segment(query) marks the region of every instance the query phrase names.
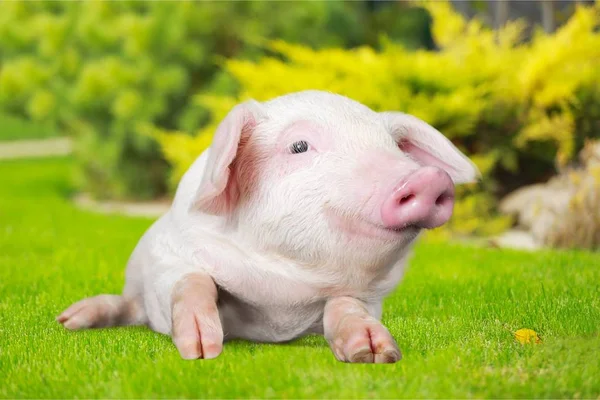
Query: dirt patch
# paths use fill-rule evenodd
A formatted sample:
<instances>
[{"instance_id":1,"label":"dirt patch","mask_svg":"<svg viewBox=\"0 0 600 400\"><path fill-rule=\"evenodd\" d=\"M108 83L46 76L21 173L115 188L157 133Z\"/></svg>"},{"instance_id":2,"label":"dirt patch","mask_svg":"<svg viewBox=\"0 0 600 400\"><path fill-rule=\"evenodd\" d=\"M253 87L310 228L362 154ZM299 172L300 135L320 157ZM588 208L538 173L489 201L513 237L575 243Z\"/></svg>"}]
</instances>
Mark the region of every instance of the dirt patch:
<instances>
[{"instance_id":1,"label":"dirt patch","mask_svg":"<svg viewBox=\"0 0 600 400\"><path fill-rule=\"evenodd\" d=\"M105 214L116 214L136 217L157 218L166 213L171 205L171 200L161 200L145 202L131 202L109 201L99 201L95 200L86 194L81 194L74 197L74 202L79 208L94 212Z\"/></svg>"},{"instance_id":2,"label":"dirt patch","mask_svg":"<svg viewBox=\"0 0 600 400\"><path fill-rule=\"evenodd\" d=\"M6 142L0 142L0 160L1 160L36 157L57 156L67 155L71 153L73 148L71 139L63 137L61 138L56 138L33 140L22 140Z\"/></svg>"}]
</instances>

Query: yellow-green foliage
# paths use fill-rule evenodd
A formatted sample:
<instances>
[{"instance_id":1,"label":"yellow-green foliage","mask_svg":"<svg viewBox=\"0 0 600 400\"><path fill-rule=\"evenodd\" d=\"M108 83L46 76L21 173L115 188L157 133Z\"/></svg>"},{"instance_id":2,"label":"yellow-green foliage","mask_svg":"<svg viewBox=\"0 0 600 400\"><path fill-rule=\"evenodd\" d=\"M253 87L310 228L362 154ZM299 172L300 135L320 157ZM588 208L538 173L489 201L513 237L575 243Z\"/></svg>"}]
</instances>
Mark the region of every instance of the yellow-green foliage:
<instances>
[{"instance_id":1,"label":"yellow-green foliage","mask_svg":"<svg viewBox=\"0 0 600 400\"><path fill-rule=\"evenodd\" d=\"M600 93L600 34L596 29L600 22L598 3L590 7L579 6L567 24L550 36L537 31L530 43L521 41L524 24L520 21L511 22L498 32L489 29L476 19L467 21L454 11L446 1L423 2L433 17L433 34L441 51L410 51L397 44L386 43L381 52L366 47L350 50L334 49L316 50L279 41L271 42L270 47L285 58L267 57L257 62L236 60L226 61L225 68L240 83L241 91L237 97L217 96L203 93L196 100L211 110L213 120L194 136L174 133L160 135L164 153L175 168L171 183L177 182L194 158L209 145L217 124L237 102L250 98L265 100L290 92L306 89L321 89L343 94L361 102L376 110L399 110L418 116L440 130L472 158L483 172L483 182L477 187L464 187L459 190L460 197L450 229L460 233L493 233L505 228L511 222L502 218L492 218L494 211L495 170L500 167L513 172L529 166L518 164L518 156L528 152L532 144L543 144L545 151L532 157L565 163L571 158L577 143L577 123L581 107L579 97L582 91Z\"/></svg>"}]
</instances>

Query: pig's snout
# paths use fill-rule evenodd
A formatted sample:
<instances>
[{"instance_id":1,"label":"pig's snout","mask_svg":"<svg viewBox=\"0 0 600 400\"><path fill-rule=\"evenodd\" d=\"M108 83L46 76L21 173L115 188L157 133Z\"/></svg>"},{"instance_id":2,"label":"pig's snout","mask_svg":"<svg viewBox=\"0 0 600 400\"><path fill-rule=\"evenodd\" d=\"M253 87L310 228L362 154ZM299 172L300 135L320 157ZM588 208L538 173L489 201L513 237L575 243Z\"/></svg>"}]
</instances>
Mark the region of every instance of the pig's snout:
<instances>
[{"instance_id":1,"label":"pig's snout","mask_svg":"<svg viewBox=\"0 0 600 400\"><path fill-rule=\"evenodd\" d=\"M381 211L382 221L387 228L394 229L400 229L410 226L416 226L422 228L434 228L442 225L448 221L452 214L454 202L454 185L449 175L441 169L434 167L422 167L400 183L393 191L391 195L384 201Z\"/></svg>"}]
</instances>

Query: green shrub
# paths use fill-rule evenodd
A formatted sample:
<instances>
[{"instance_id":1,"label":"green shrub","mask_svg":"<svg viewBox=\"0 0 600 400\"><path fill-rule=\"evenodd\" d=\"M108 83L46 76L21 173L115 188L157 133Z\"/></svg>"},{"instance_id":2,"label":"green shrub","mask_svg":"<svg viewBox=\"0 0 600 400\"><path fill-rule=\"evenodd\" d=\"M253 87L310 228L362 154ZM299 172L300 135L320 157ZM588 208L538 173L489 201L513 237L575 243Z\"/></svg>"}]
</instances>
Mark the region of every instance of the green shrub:
<instances>
[{"instance_id":1,"label":"green shrub","mask_svg":"<svg viewBox=\"0 0 600 400\"><path fill-rule=\"evenodd\" d=\"M226 69L241 88L236 96L203 93L196 100L211 110L213 119L195 137L185 134L161 135L161 141L166 157L175 167L172 183L176 182L197 155L209 145L216 126L235 103L250 98L264 100L293 91L308 89L328 90L349 96L377 110L399 110L416 115L439 129L472 158L484 174L482 182L474 187L461 187L454 217L448 226L452 232L467 234L493 234L510 225L510 219L495 216L496 196L518 184L543 179L553 172L554 165L564 165L570 160L586 136L600 135L597 118L600 92L600 59L599 6L579 7L568 23L551 36L537 31L530 43L520 41L524 26L521 21L512 22L496 33L476 19L467 22L444 1L423 3L433 16L433 34L440 51L410 50L399 44L387 43L380 52L367 47L352 50L334 49L316 50L279 41L270 44L270 49L281 56L266 57L258 61L232 60L227 62Z\"/></svg>"},{"instance_id":2,"label":"green shrub","mask_svg":"<svg viewBox=\"0 0 600 400\"><path fill-rule=\"evenodd\" d=\"M3 66L0 78L0 106L15 114L22 114L34 120L49 121L76 135L76 153L80 166L80 181L82 188L100 196L125 197L150 197L164 193L167 164L162 158L155 140L145 133L156 124L176 129L179 108L187 102L193 88L190 84L192 73L201 69L210 50L199 43L203 33L196 22L201 16L197 7L190 3L80 2L3 2L0 32Z\"/></svg>"},{"instance_id":3,"label":"green shrub","mask_svg":"<svg viewBox=\"0 0 600 400\"><path fill-rule=\"evenodd\" d=\"M334 46L347 47L375 40L381 27L366 22L371 17L361 2L336 2L324 1L306 2L298 7L290 7L289 3L265 1L237 2L177 2L93 1L89 2L9 1L0 3L0 107L7 114L39 121L75 135L81 188L99 197L155 197L166 193L168 167L151 132L156 129L194 131L209 117L204 106L191 100L193 94L208 87L228 93L236 90L236 85L221 75L215 77L221 59L234 56L257 60L265 51L260 45L264 38L279 38L292 42L301 42L311 47ZM396 31L395 38L406 34L412 46L427 41L423 28L416 32Z\"/></svg>"}]
</instances>

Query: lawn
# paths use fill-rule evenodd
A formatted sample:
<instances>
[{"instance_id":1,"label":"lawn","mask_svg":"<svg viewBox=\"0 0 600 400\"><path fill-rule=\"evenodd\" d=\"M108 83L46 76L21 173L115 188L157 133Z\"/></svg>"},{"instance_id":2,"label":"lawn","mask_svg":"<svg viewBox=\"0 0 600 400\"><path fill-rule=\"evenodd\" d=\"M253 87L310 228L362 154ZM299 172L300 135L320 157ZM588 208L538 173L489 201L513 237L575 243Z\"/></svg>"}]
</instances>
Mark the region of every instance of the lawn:
<instances>
[{"instance_id":1,"label":"lawn","mask_svg":"<svg viewBox=\"0 0 600 400\"><path fill-rule=\"evenodd\" d=\"M321 337L309 337L284 346L236 342L227 344L221 357L211 361L182 361L169 338L140 327L70 332L58 325L53 318L74 300L100 293L118 293L122 287L124 266L132 248L151 220L99 215L75 209L67 199L72 190L68 180L73 162L70 158L0 162L0 398L106 398L191 397L200 398L268 397L289 398L492 397L599 398L600 390L600 256L581 252L547 252L531 253L445 244L420 243L406 278L385 304L384 320L403 351L404 359L395 365L352 365L337 362ZM543 338L542 344L522 346L513 339L512 332L520 328L532 328Z\"/></svg>"}]
</instances>

